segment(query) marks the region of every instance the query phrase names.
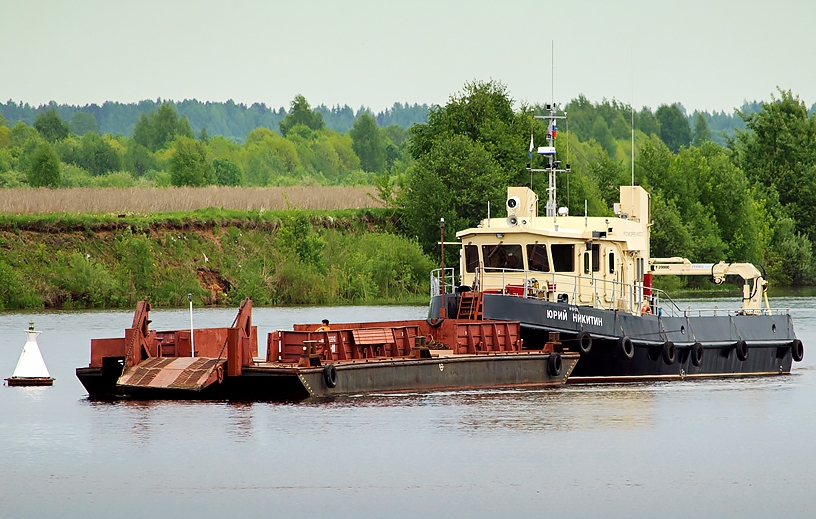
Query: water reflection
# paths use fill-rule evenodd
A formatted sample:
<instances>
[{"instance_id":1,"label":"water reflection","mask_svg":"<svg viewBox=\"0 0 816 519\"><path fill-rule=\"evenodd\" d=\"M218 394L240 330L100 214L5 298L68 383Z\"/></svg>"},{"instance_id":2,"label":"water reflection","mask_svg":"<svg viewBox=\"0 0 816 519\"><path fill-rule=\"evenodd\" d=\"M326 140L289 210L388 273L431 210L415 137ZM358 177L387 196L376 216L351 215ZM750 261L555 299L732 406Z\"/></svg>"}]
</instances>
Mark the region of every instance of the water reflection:
<instances>
[{"instance_id":1,"label":"water reflection","mask_svg":"<svg viewBox=\"0 0 816 519\"><path fill-rule=\"evenodd\" d=\"M254 410L253 403L245 402L235 402L226 404L227 412L227 421L226 426L227 434L235 441L244 442L251 438L253 433L253 428Z\"/></svg>"}]
</instances>

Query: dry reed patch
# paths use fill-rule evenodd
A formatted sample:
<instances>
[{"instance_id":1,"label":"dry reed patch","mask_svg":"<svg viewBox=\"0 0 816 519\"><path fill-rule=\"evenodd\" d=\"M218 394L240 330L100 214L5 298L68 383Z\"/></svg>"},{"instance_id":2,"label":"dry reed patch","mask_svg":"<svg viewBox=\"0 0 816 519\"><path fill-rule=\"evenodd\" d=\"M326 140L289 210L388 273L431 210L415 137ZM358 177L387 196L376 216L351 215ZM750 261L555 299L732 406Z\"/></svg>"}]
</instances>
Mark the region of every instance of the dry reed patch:
<instances>
[{"instance_id":1,"label":"dry reed patch","mask_svg":"<svg viewBox=\"0 0 816 519\"><path fill-rule=\"evenodd\" d=\"M0 189L0 212L15 214L70 213L141 213L187 211L211 207L240 210L278 210L289 209L338 210L377 207L382 206L369 195L376 193L375 188L368 186L269 187L259 188L209 186L201 188L106 188L36 189L26 188Z\"/></svg>"}]
</instances>

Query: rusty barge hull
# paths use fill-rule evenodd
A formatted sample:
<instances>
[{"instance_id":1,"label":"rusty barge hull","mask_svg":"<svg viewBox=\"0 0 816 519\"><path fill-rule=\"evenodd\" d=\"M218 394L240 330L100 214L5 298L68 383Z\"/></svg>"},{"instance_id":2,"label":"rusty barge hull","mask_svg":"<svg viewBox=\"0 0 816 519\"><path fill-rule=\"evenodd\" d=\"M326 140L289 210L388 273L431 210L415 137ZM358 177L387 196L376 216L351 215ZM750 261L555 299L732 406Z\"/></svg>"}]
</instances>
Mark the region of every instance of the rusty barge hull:
<instances>
[{"instance_id":1,"label":"rusty barge hull","mask_svg":"<svg viewBox=\"0 0 816 519\"><path fill-rule=\"evenodd\" d=\"M516 388L537 388L563 385L577 363L578 355L562 356L562 373L555 375L548 371L549 354L533 353L514 354L450 357L437 357L413 360L397 359L332 365L336 371L334 387L327 385L326 366L306 368L276 364L262 364L244 368L241 377L226 377L222 383L211 385L199 391L167 388L135 387L118 387L109 373L107 379L100 368L78 368L77 375L92 397L98 398L240 400L265 401L295 401L367 394L408 393L449 390Z\"/></svg>"},{"instance_id":2,"label":"rusty barge hull","mask_svg":"<svg viewBox=\"0 0 816 519\"><path fill-rule=\"evenodd\" d=\"M92 398L176 399L210 399L290 401L376 393L404 393L446 390L543 387L564 385L578 362L579 354L562 346L556 333L537 344L524 344L518 321L422 320L334 324L332 330L317 331L318 324L300 324L287 331L279 330L268 335L264 359L258 358L257 331L251 320L251 301L245 300L232 327L197 329L191 339L189 330L157 332L147 328L149 304L145 301L139 304L131 328L126 329L124 338L92 340L90 366L77 368L76 374Z\"/></svg>"},{"instance_id":3,"label":"rusty barge hull","mask_svg":"<svg viewBox=\"0 0 816 519\"><path fill-rule=\"evenodd\" d=\"M310 368L271 366L267 367L263 365L245 369L241 380L236 382L243 386L239 394L251 395L253 399L268 399L273 396L267 391L266 386L290 390L286 399L326 398L347 395L381 393L408 393L447 390L546 387L564 384L578 360L578 355L569 356L563 355L561 372L555 375L547 369L550 354L536 353L453 356L443 356L421 359L374 360L369 362L334 364L336 375L333 379L333 388L327 382L327 366Z\"/></svg>"}]
</instances>

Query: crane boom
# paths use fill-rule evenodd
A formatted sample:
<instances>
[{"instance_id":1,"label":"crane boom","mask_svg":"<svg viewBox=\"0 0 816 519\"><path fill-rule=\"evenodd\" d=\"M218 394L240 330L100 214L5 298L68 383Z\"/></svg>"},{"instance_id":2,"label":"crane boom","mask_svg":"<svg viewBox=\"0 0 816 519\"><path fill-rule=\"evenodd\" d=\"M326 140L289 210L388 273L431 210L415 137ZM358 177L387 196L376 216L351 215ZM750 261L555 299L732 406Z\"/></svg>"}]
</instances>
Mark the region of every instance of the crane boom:
<instances>
[{"instance_id":1,"label":"crane boom","mask_svg":"<svg viewBox=\"0 0 816 519\"><path fill-rule=\"evenodd\" d=\"M686 258L676 257L669 258L651 258L650 263L650 270L653 275L706 275L711 276L713 283L722 284L728 275L738 275L744 280L742 308L743 313L761 313L763 299L765 303L765 307L769 309L766 292L768 284L757 267L749 263L693 263Z\"/></svg>"}]
</instances>

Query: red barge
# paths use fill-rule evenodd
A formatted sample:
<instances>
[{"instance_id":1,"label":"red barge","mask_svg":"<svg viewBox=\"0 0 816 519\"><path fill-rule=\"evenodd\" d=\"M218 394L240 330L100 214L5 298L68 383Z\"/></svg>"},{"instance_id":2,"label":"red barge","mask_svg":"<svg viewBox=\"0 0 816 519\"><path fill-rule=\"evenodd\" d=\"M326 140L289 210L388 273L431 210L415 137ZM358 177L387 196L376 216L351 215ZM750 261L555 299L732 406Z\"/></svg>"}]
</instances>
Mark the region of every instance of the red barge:
<instances>
[{"instance_id":1,"label":"red barge","mask_svg":"<svg viewBox=\"0 0 816 519\"><path fill-rule=\"evenodd\" d=\"M521 339L519 321L461 319L415 320L333 324L331 330L317 331L319 324L300 324L287 331L274 331L267 336L265 356L258 358L257 327L252 324L252 301L245 299L231 327L188 330L157 331L149 328L149 301L139 302L131 325L121 338L92 339L90 365L76 369L76 373L91 398L279 400L285 401L335 397L343 395L485 388L547 387L564 384L578 361L579 354L562 344L557 333L550 334L536 345Z\"/></svg>"}]
</instances>

